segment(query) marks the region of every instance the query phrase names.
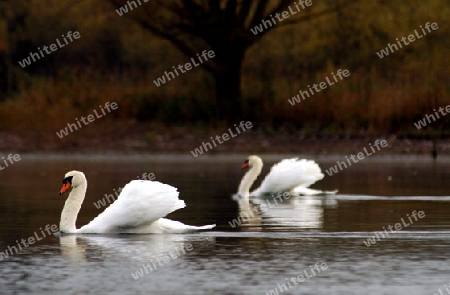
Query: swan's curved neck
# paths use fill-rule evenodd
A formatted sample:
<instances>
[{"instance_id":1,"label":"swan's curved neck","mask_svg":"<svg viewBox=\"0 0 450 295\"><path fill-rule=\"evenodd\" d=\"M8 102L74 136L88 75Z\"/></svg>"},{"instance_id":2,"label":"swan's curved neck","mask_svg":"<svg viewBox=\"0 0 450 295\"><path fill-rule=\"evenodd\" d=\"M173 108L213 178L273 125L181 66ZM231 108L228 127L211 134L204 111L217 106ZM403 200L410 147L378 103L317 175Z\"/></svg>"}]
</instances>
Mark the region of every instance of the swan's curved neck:
<instances>
[{"instance_id":1,"label":"swan's curved neck","mask_svg":"<svg viewBox=\"0 0 450 295\"><path fill-rule=\"evenodd\" d=\"M258 176L261 172L263 164L261 164L263 163L258 161L248 170L242 179L238 189L238 194L243 197L249 197L250 193L250 189L252 185L257 178Z\"/></svg>"},{"instance_id":2,"label":"swan's curved neck","mask_svg":"<svg viewBox=\"0 0 450 295\"><path fill-rule=\"evenodd\" d=\"M77 231L76 226L76 222L77 216L81 208L81 206L84 200L87 188L87 183L85 180L83 183L75 187L73 187L66 201L63 209L61 214L60 227L60 231L66 233L74 233Z\"/></svg>"}]
</instances>

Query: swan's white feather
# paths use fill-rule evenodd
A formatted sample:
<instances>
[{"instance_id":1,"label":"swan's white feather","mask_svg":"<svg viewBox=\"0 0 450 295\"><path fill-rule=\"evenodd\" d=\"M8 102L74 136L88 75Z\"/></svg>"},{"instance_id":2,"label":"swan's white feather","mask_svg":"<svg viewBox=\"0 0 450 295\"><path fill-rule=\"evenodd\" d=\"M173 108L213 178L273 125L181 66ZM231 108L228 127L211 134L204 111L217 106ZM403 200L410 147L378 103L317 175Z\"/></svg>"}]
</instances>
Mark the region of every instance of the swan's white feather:
<instances>
[{"instance_id":1,"label":"swan's white feather","mask_svg":"<svg viewBox=\"0 0 450 295\"><path fill-rule=\"evenodd\" d=\"M125 186L115 202L113 203L88 224L78 230L79 233L98 233L131 232L142 233L144 228L148 227L152 223L174 211L185 207L185 203L178 198L179 193L175 187L155 181L139 180L133 180Z\"/></svg>"},{"instance_id":2,"label":"swan's white feather","mask_svg":"<svg viewBox=\"0 0 450 295\"><path fill-rule=\"evenodd\" d=\"M308 160L304 159L298 160L298 158L292 158L290 159L285 159L274 165L272 167L269 173L263 181L260 187L251 193L252 196L258 196L267 193L288 192L297 187L301 187L306 188L311 185L320 180L323 179L324 175L317 163L312 160Z\"/></svg>"},{"instance_id":3,"label":"swan's white feather","mask_svg":"<svg viewBox=\"0 0 450 295\"><path fill-rule=\"evenodd\" d=\"M298 186L290 191L290 195L297 196L308 196L327 195L333 195L337 193L339 191L337 190L329 191L325 191L317 190L301 186Z\"/></svg>"},{"instance_id":4,"label":"swan's white feather","mask_svg":"<svg viewBox=\"0 0 450 295\"><path fill-rule=\"evenodd\" d=\"M143 226L130 230L130 233L158 233L156 234L164 233L168 234L175 233L186 233L201 230L213 229L217 225L194 226L184 224L178 221L171 220L166 218L161 218L145 226Z\"/></svg>"}]
</instances>

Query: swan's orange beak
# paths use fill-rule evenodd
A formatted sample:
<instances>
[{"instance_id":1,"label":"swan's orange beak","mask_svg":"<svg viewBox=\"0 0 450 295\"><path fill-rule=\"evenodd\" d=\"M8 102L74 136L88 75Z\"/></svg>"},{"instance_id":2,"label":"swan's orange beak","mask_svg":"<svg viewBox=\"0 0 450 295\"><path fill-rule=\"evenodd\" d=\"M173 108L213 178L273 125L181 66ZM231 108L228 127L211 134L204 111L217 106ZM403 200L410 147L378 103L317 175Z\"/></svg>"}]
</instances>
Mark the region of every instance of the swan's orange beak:
<instances>
[{"instance_id":1,"label":"swan's orange beak","mask_svg":"<svg viewBox=\"0 0 450 295\"><path fill-rule=\"evenodd\" d=\"M66 192L70 187L71 185L69 181L66 181L63 185L61 189L59 195L60 193L60 196Z\"/></svg>"},{"instance_id":2,"label":"swan's orange beak","mask_svg":"<svg viewBox=\"0 0 450 295\"><path fill-rule=\"evenodd\" d=\"M248 160L246 161L242 164L241 169L242 170L247 169L245 168L249 167L249 165Z\"/></svg>"}]
</instances>

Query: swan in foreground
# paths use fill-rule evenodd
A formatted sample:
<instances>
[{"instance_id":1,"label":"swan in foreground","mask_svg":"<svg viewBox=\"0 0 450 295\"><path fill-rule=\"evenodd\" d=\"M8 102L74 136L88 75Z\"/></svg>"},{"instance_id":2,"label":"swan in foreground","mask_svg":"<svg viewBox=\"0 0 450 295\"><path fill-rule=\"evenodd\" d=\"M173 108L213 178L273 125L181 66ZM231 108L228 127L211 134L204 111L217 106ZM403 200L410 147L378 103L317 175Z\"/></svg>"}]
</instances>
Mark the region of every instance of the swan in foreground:
<instances>
[{"instance_id":1,"label":"swan in foreground","mask_svg":"<svg viewBox=\"0 0 450 295\"><path fill-rule=\"evenodd\" d=\"M279 192L289 192L291 196L306 195L334 194L338 191L321 191L308 188L308 187L324 177L324 175L317 163L311 160L298 160L298 158L285 159L272 166L270 171L261 184L259 188L250 193L250 188L258 176L261 172L263 165L261 158L255 155L250 155L241 167L243 169L249 168L240 183L237 195L246 198L250 196L256 197Z\"/></svg>"},{"instance_id":2,"label":"swan in foreground","mask_svg":"<svg viewBox=\"0 0 450 295\"><path fill-rule=\"evenodd\" d=\"M71 171L66 173L63 181L63 185L60 191L60 195L64 194L68 189L72 187L61 214L60 227L61 233L87 233L91 234L100 233L134 233L138 234L157 233L184 233L199 230L212 229L216 225L196 226L186 225L180 222L167 219L163 217L172 212L185 207L184 201L177 198L179 193L175 187L155 181L141 180L134 180L128 183L122 190L116 201L113 203L88 224L78 229L76 227L76 220L82 204L84 200L87 188L87 181L84 173L77 171Z\"/></svg>"}]
</instances>

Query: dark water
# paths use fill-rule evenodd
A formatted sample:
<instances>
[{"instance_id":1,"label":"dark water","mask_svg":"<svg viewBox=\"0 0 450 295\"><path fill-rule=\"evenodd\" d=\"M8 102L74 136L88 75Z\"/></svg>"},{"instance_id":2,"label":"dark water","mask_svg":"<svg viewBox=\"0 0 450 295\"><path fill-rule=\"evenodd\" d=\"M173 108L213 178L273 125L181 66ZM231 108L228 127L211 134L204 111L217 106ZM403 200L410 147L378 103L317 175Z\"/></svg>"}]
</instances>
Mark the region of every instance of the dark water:
<instances>
[{"instance_id":1,"label":"dark water","mask_svg":"<svg viewBox=\"0 0 450 295\"><path fill-rule=\"evenodd\" d=\"M237 189L242 173L239 168L246 156L209 157L175 156L100 156L96 157L66 156L42 157L22 154L22 160L0 172L0 251L12 250L14 254L0 260L0 294L288 294L441 294L448 294L445 287L449 289L450 199L447 187L450 174L450 158L441 158L435 163L428 158L396 157L366 159L332 176L328 176L312 187L325 190L339 189L339 195L323 197L293 197L257 215L258 208L272 199L251 202L235 201L230 197ZM79 228L101 212L93 203L144 173L154 173L156 180L178 187L188 207L170 215L169 218L193 225L219 224L214 230L195 234L173 235L56 236L46 234L45 225L58 225L64 198L58 195L64 173L72 169L83 170L89 179L88 192L77 222ZM314 157L325 170L343 157ZM16 253L17 241L31 237L42 239ZM264 174L274 162L289 155L263 156L265 161ZM248 213L242 225L234 228L229 223L244 213ZM384 231L385 238L380 234L369 247L364 243L378 231ZM401 226L401 230L388 231L397 224ZM411 217L414 212L422 212L422 217Z\"/></svg>"}]
</instances>

